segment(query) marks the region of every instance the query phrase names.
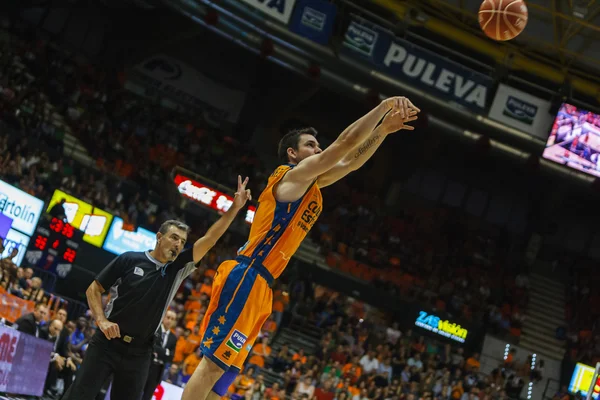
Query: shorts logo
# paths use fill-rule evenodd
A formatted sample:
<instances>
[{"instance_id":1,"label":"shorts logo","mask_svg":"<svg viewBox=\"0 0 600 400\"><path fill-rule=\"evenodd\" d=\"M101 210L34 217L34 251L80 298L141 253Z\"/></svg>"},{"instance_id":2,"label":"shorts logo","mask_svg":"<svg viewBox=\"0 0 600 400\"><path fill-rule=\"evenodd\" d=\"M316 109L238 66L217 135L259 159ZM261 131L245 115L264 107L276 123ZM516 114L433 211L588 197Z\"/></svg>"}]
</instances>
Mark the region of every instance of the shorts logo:
<instances>
[{"instance_id":1,"label":"shorts logo","mask_svg":"<svg viewBox=\"0 0 600 400\"><path fill-rule=\"evenodd\" d=\"M228 347L229 347L237 353L238 352L243 348L243 346L247 340L247 336L246 336L237 330L234 330L234 331L226 343Z\"/></svg>"}]
</instances>

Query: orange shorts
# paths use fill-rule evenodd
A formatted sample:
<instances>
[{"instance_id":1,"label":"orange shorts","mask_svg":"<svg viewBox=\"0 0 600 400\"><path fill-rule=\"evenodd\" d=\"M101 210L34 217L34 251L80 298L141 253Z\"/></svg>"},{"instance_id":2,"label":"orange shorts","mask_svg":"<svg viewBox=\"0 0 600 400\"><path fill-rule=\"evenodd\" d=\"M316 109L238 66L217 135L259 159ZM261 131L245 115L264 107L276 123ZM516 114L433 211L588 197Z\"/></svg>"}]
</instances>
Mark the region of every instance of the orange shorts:
<instances>
[{"instance_id":1,"label":"orange shorts","mask_svg":"<svg viewBox=\"0 0 600 400\"><path fill-rule=\"evenodd\" d=\"M219 267L214 279L211 299L200 329L202 335L201 350L203 354L226 371L232 367L240 371L263 325L271 313L272 309L273 295L271 287L274 278L262 264L254 265L249 258L240 256L235 260L225 261Z\"/></svg>"}]
</instances>

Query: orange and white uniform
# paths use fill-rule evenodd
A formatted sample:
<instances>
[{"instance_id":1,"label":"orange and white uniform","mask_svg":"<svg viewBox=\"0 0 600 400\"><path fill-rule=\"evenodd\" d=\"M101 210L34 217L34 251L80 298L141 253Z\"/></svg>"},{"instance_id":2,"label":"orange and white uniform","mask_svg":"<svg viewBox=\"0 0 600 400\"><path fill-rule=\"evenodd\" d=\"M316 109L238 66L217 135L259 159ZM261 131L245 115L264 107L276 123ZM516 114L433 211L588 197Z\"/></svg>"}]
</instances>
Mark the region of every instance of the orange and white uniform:
<instances>
[{"instance_id":1,"label":"orange and white uniform","mask_svg":"<svg viewBox=\"0 0 600 400\"><path fill-rule=\"evenodd\" d=\"M280 202L276 200L273 189L294 165L282 165L277 168L269 178L267 186L258 199L259 203L250 232L248 241L240 248L237 259L223 262L219 267L215 276L212 291L212 296L200 330L203 334L201 349L203 354L225 370L233 369L240 371L264 323L270 315L273 301L272 284L284 271L289 261L320 215L322 208L322 196L316 180L301 198L294 202Z\"/></svg>"}]
</instances>

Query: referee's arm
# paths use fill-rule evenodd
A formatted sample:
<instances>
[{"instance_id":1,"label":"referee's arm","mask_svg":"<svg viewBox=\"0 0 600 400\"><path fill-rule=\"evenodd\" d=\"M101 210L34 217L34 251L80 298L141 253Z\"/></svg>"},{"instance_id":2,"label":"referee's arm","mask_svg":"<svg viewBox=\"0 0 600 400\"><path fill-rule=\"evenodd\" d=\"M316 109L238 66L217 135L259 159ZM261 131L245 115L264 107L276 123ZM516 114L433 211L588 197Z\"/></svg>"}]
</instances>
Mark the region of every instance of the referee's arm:
<instances>
[{"instance_id":1,"label":"referee's arm","mask_svg":"<svg viewBox=\"0 0 600 400\"><path fill-rule=\"evenodd\" d=\"M112 261L102 270L91 284L86 291L86 295L91 312L99 328L109 340L115 338L120 337L120 333L119 326L115 323L109 321L105 316L102 303L102 295L105 291L105 287L111 287L121 276L123 272L123 267L126 260L126 253L117 257Z\"/></svg>"},{"instance_id":2,"label":"referee's arm","mask_svg":"<svg viewBox=\"0 0 600 400\"><path fill-rule=\"evenodd\" d=\"M252 199L250 190L246 188L249 178L246 178L242 183L241 176L238 176L238 189L235 194L234 200L228 211L217 221L209 228L205 235L194 243L193 250L193 258L194 264L197 264L216 243L228 229L238 213L244 206L247 201Z\"/></svg>"}]
</instances>

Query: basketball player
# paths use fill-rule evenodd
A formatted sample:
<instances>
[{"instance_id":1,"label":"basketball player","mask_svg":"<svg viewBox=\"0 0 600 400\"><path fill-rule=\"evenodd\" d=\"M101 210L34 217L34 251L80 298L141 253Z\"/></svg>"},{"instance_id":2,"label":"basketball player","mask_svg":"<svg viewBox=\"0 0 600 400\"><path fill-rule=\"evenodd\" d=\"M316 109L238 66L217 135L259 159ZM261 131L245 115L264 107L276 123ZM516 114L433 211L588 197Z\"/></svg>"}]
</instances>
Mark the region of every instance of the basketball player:
<instances>
[{"instance_id":1,"label":"basketball player","mask_svg":"<svg viewBox=\"0 0 600 400\"><path fill-rule=\"evenodd\" d=\"M404 123L416 120L419 110L405 97L394 97L386 100L367 114L344 130L330 147L322 151L315 137L317 132L312 128L289 132L282 139L279 145L278 155L285 164L278 167L270 177L267 186L259 198L259 205L251 229L248 242L239 250L236 260L225 261L219 267L213 283L212 296L200 330L204 335L200 346L204 357L185 387L182 400L194 400L217 399L224 396L239 372L263 324L271 313L272 301L271 283L282 273L290 259L321 213L322 203L320 188L330 185L363 165L374 153L388 134L402 129L414 130Z\"/></svg>"}]
</instances>

